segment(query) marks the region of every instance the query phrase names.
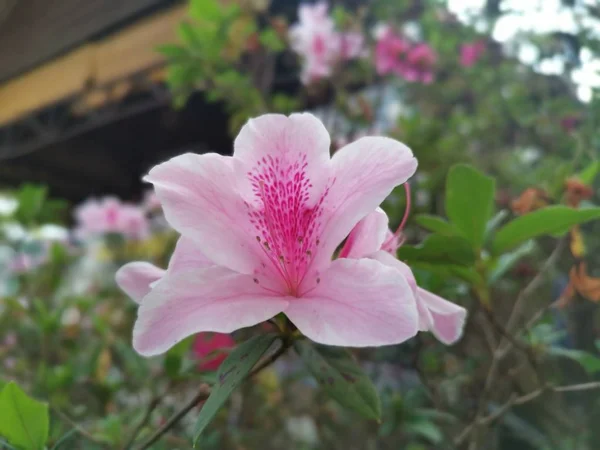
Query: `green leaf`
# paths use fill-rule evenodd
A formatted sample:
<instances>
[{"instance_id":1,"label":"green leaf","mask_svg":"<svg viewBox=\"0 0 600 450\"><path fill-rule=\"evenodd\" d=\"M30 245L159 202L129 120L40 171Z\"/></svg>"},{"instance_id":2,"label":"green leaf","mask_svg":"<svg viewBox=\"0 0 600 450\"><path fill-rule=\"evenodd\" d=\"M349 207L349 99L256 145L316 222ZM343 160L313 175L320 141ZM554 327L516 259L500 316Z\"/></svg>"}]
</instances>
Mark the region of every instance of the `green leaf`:
<instances>
[{"instance_id":1,"label":"green leaf","mask_svg":"<svg viewBox=\"0 0 600 450\"><path fill-rule=\"evenodd\" d=\"M47 188L43 186L38 186L30 184L26 184L22 186L17 194L18 206L16 213L16 218L20 221L26 224L31 224L36 219L42 208L47 196Z\"/></svg>"},{"instance_id":2,"label":"green leaf","mask_svg":"<svg viewBox=\"0 0 600 450\"><path fill-rule=\"evenodd\" d=\"M183 365L183 359L186 353L188 353L193 343L195 336L191 336L181 341L170 349L165 356L163 366L167 375L171 378L177 377L179 374Z\"/></svg>"},{"instance_id":3,"label":"green leaf","mask_svg":"<svg viewBox=\"0 0 600 450\"><path fill-rule=\"evenodd\" d=\"M194 443L196 443L201 434L234 390L238 387L258 361L274 342L277 337L274 333L256 336L241 344L230 353L220 366L217 373L218 381L213 387L211 394L201 410L200 414L195 425L194 439Z\"/></svg>"},{"instance_id":4,"label":"green leaf","mask_svg":"<svg viewBox=\"0 0 600 450\"><path fill-rule=\"evenodd\" d=\"M548 347L548 353L552 355L565 357L571 359L580 364L587 373L591 375L600 372L600 358L593 354L585 351L572 349L568 349L557 347Z\"/></svg>"},{"instance_id":5,"label":"green leaf","mask_svg":"<svg viewBox=\"0 0 600 450\"><path fill-rule=\"evenodd\" d=\"M285 48L285 44L277 33L273 28L268 28L263 31L259 34L259 39L262 45L268 49L274 52L282 52Z\"/></svg>"},{"instance_id":6,"label":"green leaf","mask_svg":"<svg viewBox=\"0 0 600 450\"><path fill-rule=\"evenodd\" d=\"M482 286L486 284L481 276L474 268L451 264L434 264L423 262L412 262L411 267L437 274L444 278L454 278L462 280L474 286Z\"/></svg>"},{"instance_id":7,"label":"green leaf","mask_svg":"<svg viewBox=\"0 0 600 450\"><path fill-rule=\"evenodd\" d=\"M316 379L324 390L341 405L358 413L370 419L380 420L381 414L381 404L375 388L368 377L357 364L349 352L345 349L337 347L328 347L314 344L309 341L299 341L294 344L296 350L311 373Z\"/></svg>"},{"instance_id":8,"label":"green leaf","mask_svg":"<svg viewBox=\"0 0 600 450\"><path fill-rule=\"evenodd\" d=\"M576 176L581 182L588 185L592 185L597 175L600 171L600 161L595 161L590 164Z\"/></svg>"},{"instance_id":9,"label":"green leaf","mask_svg":"<svg viewBox=\"0 0 600 450\"><path fill-rule=\"evenodd\" d=\"M493 212L495 187L495 180L481 173L469 165L460 164L452 167L447 178L446 193L446 212L449 219L467 238L475 248L480 248L483 243L486 225Z\"/></svg>"},{"instance_id":10,"label":"green leaf","mask_svg":"<svg viewBox=\"0 0 600 450\"><path fill-rule=\"evenodd\" d=\"M493 253L498 254L505 252L530 239L544 235L548 235L559 236L565 233L575 225L600 218L600 207L581 209L575 209L561 205L554 205L537 210L517 218L508 223L497 232L493 242Z\"/></svg>"},{"instance_id":11,"label":"green leaf","mask_svg":"<svg viewBox=\"0 0 600 450\"><path fill-rule=\"evenodd\" d=\"M0 435L6 438L10 444L28 450L39 450L44 449L48 437L49 429L49 424L48 405L31 398L24 393L16 383L10 381L0 393L0 411L1 415L0 426Z\"/></svg>"},{"instance_id":12,"label":"green leaf","mask_svg":"<svg viewBox=\"0 0 600 450\"><path fill-rule=\"evenodd\" d=\"M190 54L186 48L178 45L172 44L166 44L156 48L156 51L164 55L170 60L185 60L190 58Z\"/></svg>"},{"instance_id":13,"label":"green leaf","mask_svg":"<svg viewBox=\"0 0 600 450\"><path fill-rule=\"evenodd\" d=\"M444 219L440 217L426 214L422 214L415 217L415 221L418 225L427 230L441 235L449 236L453 236L457 234L457 230L455 226Z\"/></svg>"},{"instance_id":14,"label":"green leaf","mask_svg":"<svg viewBox=\"0 0 600 450\"><path fill-rule=\"evenodd\" d=\"M471 244L464 237L456 236L445 236L437 234L432 234L425 239L419 246L413 246L403 245L398 251L398 258L409 263L416 262L423 262L439 264L456 264L466 266L470 266L474 264L475 260L475 254Z\"/></svg>"},{"instance_id":15,"label":"green leaf","mask_svg":"<svg viewBox=\"0 0 600 450\"><path fill-rule=\"evenodd\" d=\"M430 421L421 419L407 424L407 431L411 433L424 438L434 444L439 444L443 439L443 435L439 427L434 423Z\"/></svg>"},{"instance_id":16,"label":"green leaf","mask_svg":"<svg viewBox=\"0 0 600 450\"><path fill-rule=\"evenodd\" d=\"M485 236L485 240L487 243L499 227L505 220L509 215L509 211L505 209L499 211L490 219L486 225Z\"/></svg>"},{"instance_id":17,"label":"green leaf","mask_svg":"<svg viewBox=\"0 0 600 450\"><path fill-rule=\"evenodd\" d=\"M190 23L186 22L181 22L177 30L177 33L182 42L188 46L193 48L202 45L197 36L196 29Z\"/></svg>"},{"instance_id":18,"label":"green leaf","mask_svg":"<svg viewBox=\"0 0 600 450\"><path fill-rule=\"evenodd\" d=\"M497 281L520 260L524 257L532 253L535 248L535 243L532 241L526 241L525 243L513 251L502 255L498 258L490 272L488 280L489 284L493 284Z\"/></svg>"},{"instance_id":19,"label":"green leaf","mask_svg":"<svg viewBox=\"0 0 600 450\"><path fill-rule=\"evenodd\" d=\"M190 16L196 20L204 22L216 22L223 18L223 13L219 4L218 0L191 0L190 5Z\"/></svg>"}]
</instances>

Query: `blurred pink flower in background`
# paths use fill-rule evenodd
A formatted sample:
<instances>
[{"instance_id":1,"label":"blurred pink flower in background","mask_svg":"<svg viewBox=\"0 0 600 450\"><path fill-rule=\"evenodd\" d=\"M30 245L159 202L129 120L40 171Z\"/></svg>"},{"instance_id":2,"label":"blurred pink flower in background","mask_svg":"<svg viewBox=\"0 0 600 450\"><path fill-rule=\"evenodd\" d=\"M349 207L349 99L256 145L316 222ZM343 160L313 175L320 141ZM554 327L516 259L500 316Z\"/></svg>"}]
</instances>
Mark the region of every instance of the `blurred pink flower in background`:
<instances>
[{"instance_id":1,"label":"blurred pink flower in background","mask_svg":"<svg viewBox=\"0 0 600 450\"><path fill-rule=\"evenodd\" d=\"M484 41L479 40L474 42L465 44L462 45L460 51L460 64L464 67L471 67L478 61L485 51L486 46Z\"/></svg>"},{"instance_id":2,"label":"blurred pink flower in background","mask_svg":"<svg viewBox=\"0 0 600 450\"><path fill-rule=\"evenodd\" d=\"M435 51L426 42L417 44L409 50L406 61L407 63L403 70L400 70L400 75L404 77L407 81L418 82L425 84L430 84L433 80L434 76L433 72L433 68L436 62L437 58Z\"/></svg>"},{"instance_id":3,"label":"blurred pink flower in background","mask_svg":"<svg viewBox=\"0 0 600 450\"><path fill-rule=\"evenodd\" d=\"M341 258L372 258L384 264L397 270L398 276L402 277L407 280L412 290L419 314L419 331L431 331L442 343L451 344L457 341L461 336L467 313L465 308L448 301L418 286L411 270L407 265L396 258L396 253L401 241L388 227L389 220L385 212L379 208L360 221L352 231L340 253Z\"/></svg>"},{"instance_id":4,"label":"blurred pink flower in background","mask_svg":"<svg viewBox=\"0 0 600 450\"><path fill-rule=\"evenodd\" d=\"M577 116L573 115L567 115L560 120L560 124L562 128L565 132L570 133L574 132L577 128L579 124L581 119Z\"/></svg>"},{"instance_id":5,"label":"blurred pink flower in background","mask_svg":"<svg viewBox=\"0 0 600 450\"><path fill-rule=\"evenodd\" d=\"M375 64L377 73L381 75L395 74L410 82L417 82L428 84L433 81L433 68L437 59L436 54L429 44L424 43L412 44L409 40L398 34L389 25L380 25L376 32Z\"/></svg>"},{"instance_id":6,"label":"blurred pink flower in background","mask_svg":"<svg viewBox=\"0 0 600 450\"><path fill-rule=\"evenodd\" d=\"M385 75L395 73L399 75L405 63L406 56L411 46L409 41L395 32L389 25L379 25L375 35L377 41L375 49L375 62L376 70L379 75Z\"/></svg>"},{"instance_id":7,"label":"blurred pink flower in background","mask_svg":"<svg viewBox=\"0 0 600 450\"><path fill-rule=\"evenodd\" d=\"M334 22L328 14L328 8L326 3L321 2L312 5L306 4L300 5L298 13L299 21L291 27L289 33L291 48L303 58L303 66L301 76L301 82L307 84L332 75L335 64L341 60L347 60L357 58L365 55L364 38L360 33L354 32L341 33L336 31Z\"/></svg>"},{"instance_id":8,"label":"blurred pink flower in background","mask_svg":"<svg viewBox=\"0 0 600 450\"><path fill-rule=\"evenodd\" d=\"M117 233L132 239L143 239L148 235L149 229L149 225L143 208L135 205L121 202L119 199L112 197L105 197L101 199L89 199L75 209L75 217L77 222L75 232L78 238L84 238L109 233Z\"/></svg>"},{"instance_id":9,"label":"blurred pink flower in background","mask_svg":"<svg viewBox=\"0 0 600 450\"><path fill-rule=\"evenodd\" d=\"M42 254L34 256L23 252L18 252L15 256L10 262L8 268L11 273L16 274L23 274L28 272L38 267L44 263L47 258L47 254Z\"/></svg>"},{"instance_id":10,"label":"blurred pink flower in background","mask_svg":"<svg viewBox=\"0 0 600 450\"><path fill-rule=\"evenodd\" d=\"M199 370L204 371L214 371L218 369L220 365L227 357L227 353L223 352L216 354L211 358L208 356L219 351L229 349L235 347L235 341L229 334L217 333L200 333L195 337L192 349L194 354L200 361L199 366Z\"/></svg>"},{"instance_id":11,"label":"blurred pink flower in background","mask_svg":"<svg viewBox=\"0 0 600 450\"><path fill-rule=\"evenodd\" d=\"M344 60L349 60L364 57L368 55L368 52L365 46L364 36L358 32L346 32L341 34L339 38L340 46L340 57Z\"/></svg>"},{"instance_id":12,"label":"blurred pink flower in background","mask_svg":"<svg viewBox=\"0 0 600 450\"><path fill-rule=\"evenodd\" d=\"M367 137L351 143L330 157L330 138L322 123L310 114L277 115L269 114L250 120L235 139L233 156L183 154L153 168L145 179L153 183L168 222L182 235L166 272L142 262L128 264L117 272L117 283L140 304L133 334L133 346L140 354L150 356L162 353L186 337L201 332L228 333L263 322L282 312L309 338L323 344L362 347L400 343L415 335L418 328L418 313L409 284L396 270L372 259L332 259L335 250L357 223L377 207L397 186L415 173L417 162L409 148L394 140L381 137ZM134 282L139 274L142 283Z\"/></svg>"}]
</instances>

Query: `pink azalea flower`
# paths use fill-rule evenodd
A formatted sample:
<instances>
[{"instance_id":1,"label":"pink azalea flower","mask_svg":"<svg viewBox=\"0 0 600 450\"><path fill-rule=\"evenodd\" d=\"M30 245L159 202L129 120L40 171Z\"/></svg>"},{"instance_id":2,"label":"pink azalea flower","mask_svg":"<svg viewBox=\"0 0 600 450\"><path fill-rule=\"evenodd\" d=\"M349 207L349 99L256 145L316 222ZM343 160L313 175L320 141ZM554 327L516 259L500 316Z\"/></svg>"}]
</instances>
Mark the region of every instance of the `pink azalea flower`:
<instances>
[{"instance_id":1,"label":"pink azalea flower","mask_svg":"<svg viewBox=\"0 0 600 450\"><path fill-rule=\"evenodd\" d=\"M208 356L220 350L227 349L235 347L235 341L229 334L215 333L199 333L196 337L193 344L193 351L197 358L202 360L199 366L199 370L204 371L214 371L218 369L222 362L226 359L227 355L226 353L215 354L212 359Z\"/></svg>"},{"instance_id":2,"label":"pink azalea flower","mask_svg":"<svg viewBox=\"0 0 600 450\"><path fill-rule=\"evenodd\" d=\"M293 50L303 57L303 66L300 80L305 84L309 84L314 81L331 76L335 65L338 61L357 58L365 55L364 39L362 35L356 32L340 33L335 30L335 25L332 19L328 14L326 3L317 3L312 5L306 4L300 5L298 14L299 22L293 25L289 30L290 43Z\"/></svg>"},{"instance_id":3,"label":"pink azalea flower","mask_svg":"<svg viewBox=\"0 0 600 450\"><path fill-rule=\"evenodd\" d=\"M386 25L379 28L376 37L377 41L375 51L375 60L376 70L379 75L385 75L393 73L411 82L419 82L427 84L433 82L433 67L437 58L435 53L431 47L425 43L420 43L413 46L408 40L394 32L392 28Z\"/></svg>"},{"instance_id":4,"label":"pink azalea flower","mask_svg":"<svg viewBox=\"0 0 600 450\"><path fill-rule=\"evenodd\" d=\"M393 73L399 74L402 70L406 56L411 46L410 41L395 33L391 27L386 25L380 27L376 35L375 60L376 70L379 75L385 75Z\"/></svg>"},{"instance_id":5,"label":"pink azalea flower","mask_svg":"<svg viewBox=\"0 0 600 450\"><path fill-rule=\"evenodd\" d=\"M460 51L460 64L464 67L471 67L478 61L485 51L485 42L480 40L474 42L462 45Z\"/></svg>"},{"instance_id":6,"label":"pink azalea flower","mask_svg":"<svg viewBox=\"0 0 600 450\"><path fill-rule=\"evenodd\" d=\"M347 32L341 34L339 38L340 40L340 57L345 60L351 60L367 56L368 53L365 46L364 36L358 32Z\"/></svg>"},{"instance_id":7,"label":"pink azalea flower","mask_svg":"<svg viewBox=\"0 0 600 450\"><path fill-rule=\"evenodd\" d=\"M455 342L461 337L466 315L465 309L417 286L413 273L407 265L396 258L396 252L400 242L397 235L391 232L388 227L388 218L384 211L379 208L359 222L350 234L343 248L340 253L340 257L351 258L372 258L397 271L397 275L407 280L414 295L419 315L419 331L431 331L442 343L451 344Z\"/></svg>"},{"instance_id":8,"label":"pink azalea flower","mask_svg":"<svg viewBox=\"0 0 600 450\"><path fill-rule=\"evenodd\" d=\"M77 208L75 212L75 216L77 223L76 230L76 234L83 238L108 233L120 233L127 237L134 239L141 239L147 236L148 232L148 222L143 209L135 205L124 203L113 197L106 197L100 200L94 199L88 200Z\"/></svg>"},{"instance_id":9,"label":"pink azalea flower","mask_svg":"<svg viewBox=\"0 0 600 450\"><path fill-rule=\"evenodd\" d=\"M433 49L427 43L419 43L409 50L406 60L406 65L400 71L401 75L408 81L415 82L420 82L426 84L430 84L433 80L433 67L437 59L437 57Z\"/></svg>"},{"instance_id":10,"label":"pink azalea flower","mask_svg":"<svg viewBox=\"0 0 600 450\"><path fill-rule=\"evenodd\" d=\"M278 115L266 115L248 121L234 142L234 156L183 154L153 168L144 180L153 183L167 220L183 236L167 271L143 298L133 333L133 347L143 355L160 354L187 336L201 332L228 333L263 322L282 312L310 339L324 344L362 347L400 343L417 333L417 310L409 283L394 269L371 258L331 260L335 250L359 221L375 209L397 185L404 183L415 172L417 163L409 148L391 138L365 137L342 148L330 158L330 138L322 123L311 114L294 114L289 117ZM132 266L149 280L159 274L142 263L131 263L117 273L118 284L134 297L145 293L131 280Z\"/></svg>"}]
</instances>

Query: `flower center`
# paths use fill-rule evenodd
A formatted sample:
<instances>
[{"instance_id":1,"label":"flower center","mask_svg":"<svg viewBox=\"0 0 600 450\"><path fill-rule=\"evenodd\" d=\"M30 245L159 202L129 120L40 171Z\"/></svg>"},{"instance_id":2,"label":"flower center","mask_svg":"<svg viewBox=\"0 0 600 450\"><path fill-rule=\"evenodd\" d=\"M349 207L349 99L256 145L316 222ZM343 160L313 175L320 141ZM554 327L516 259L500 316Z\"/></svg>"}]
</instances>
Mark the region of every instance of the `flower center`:
<instances>
[{"instance_id":1,"label":"flower center","mask_svg":"<svg viewBox=\"0 0 600 450\"><path fill-rule=\"evenodd\" d=\"M250 221L256 232L256 240L266 258L263 268L270 264L285 284L286 295L299 296L299 288L306 274L319 242L319 235L323 210L322 206L328 190L323 193L315 204L310 203L310 190L313 186L306 173L307 165L306 154L300 154L293 162L276 157L264 156L248 174L257 203L255 208L249 208ZM259 282L257 277L254 282Z\"/></svg>"}]
</instances>

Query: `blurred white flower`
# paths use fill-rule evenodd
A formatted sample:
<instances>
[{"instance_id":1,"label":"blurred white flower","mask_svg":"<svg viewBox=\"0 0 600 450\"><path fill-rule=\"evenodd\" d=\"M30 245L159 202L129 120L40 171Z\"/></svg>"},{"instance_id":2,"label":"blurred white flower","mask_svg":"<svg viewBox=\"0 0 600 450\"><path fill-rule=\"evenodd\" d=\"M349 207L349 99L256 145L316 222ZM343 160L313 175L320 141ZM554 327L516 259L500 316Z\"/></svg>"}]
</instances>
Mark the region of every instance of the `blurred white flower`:
<instances>
[{"instance_id":1,"label":"blurred white flower","mask_svg":"<svg viewBox=\"0 0 600 450\"><path fill-rule=\"evenodd\" d=\"M27 231L22 225L16 222L10 222L2 225L2 230L7 240L12 242L17 241L23 240L29 237L29 233Z\"/></svg>"},{"instance_id":2,"label":"blurred white flower","mask_svg":"<svg viewBox=\"0 0 600 450\"><path fill-rule=\"evenodd\" d=\"M78 308L74 307L68 307L63 313L61 317L61 324L66 327L74 326L79 324L81 320L81 314Z\"/></svg>"},{"instance_id":3,"label":"blurred white flower","mask_svg":"<svg viewBox=\"0 0 600 450\"><path fill-rule=\"evenodd\" d=\"M13 214L16 210L18 206L17 200L13 198L4 196L0 196L0 216L9 216Z\"/></svg>"},{"instance_id":4,"label":"blurred white flower","mask_svg":"<svg viewBox=\"0 0 600 450\"><path fill-rule=\"evenodd\" d=\"M291 437L296 441L305 443L311 445L316 445L318 442L318 431L313 418L307 415L288 418L286 422L286 428Z\"/></svg>"}]
</instances>

